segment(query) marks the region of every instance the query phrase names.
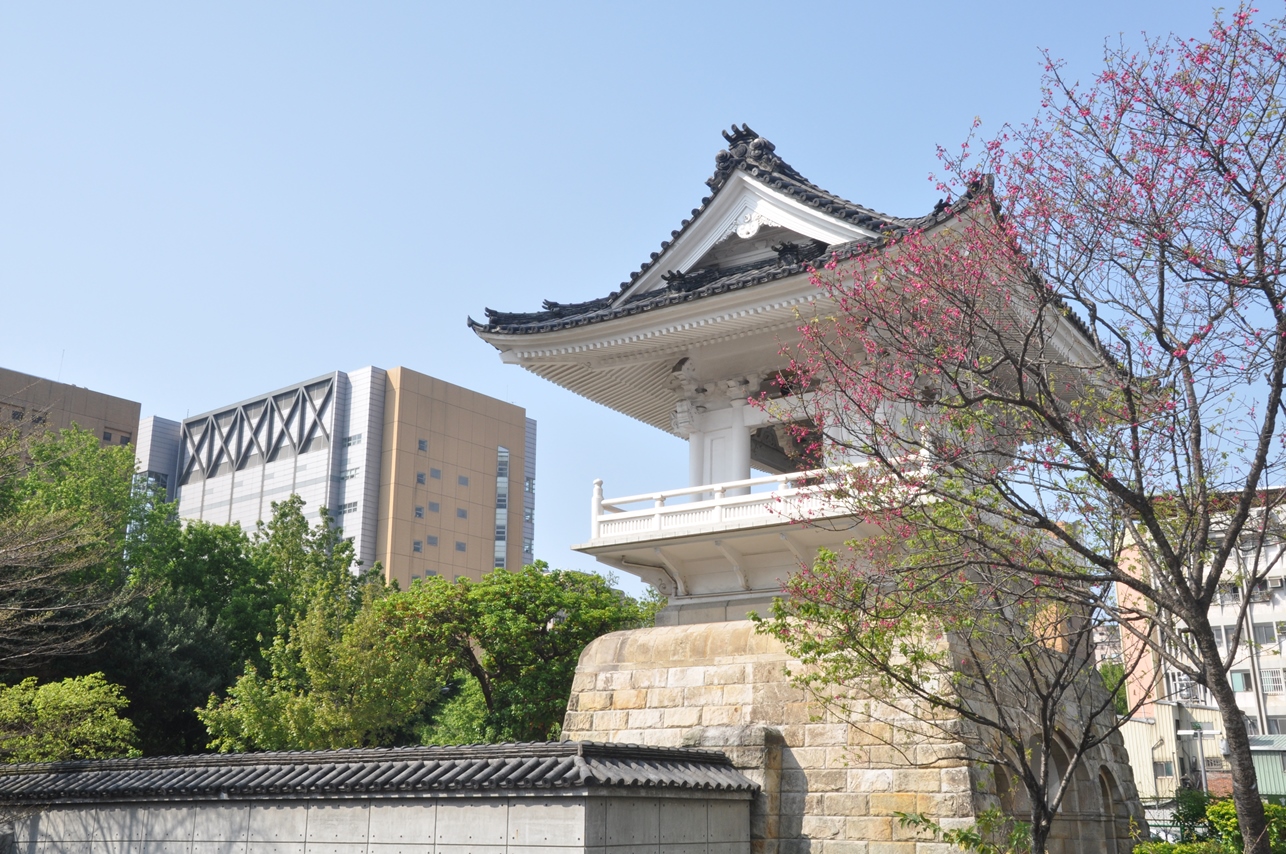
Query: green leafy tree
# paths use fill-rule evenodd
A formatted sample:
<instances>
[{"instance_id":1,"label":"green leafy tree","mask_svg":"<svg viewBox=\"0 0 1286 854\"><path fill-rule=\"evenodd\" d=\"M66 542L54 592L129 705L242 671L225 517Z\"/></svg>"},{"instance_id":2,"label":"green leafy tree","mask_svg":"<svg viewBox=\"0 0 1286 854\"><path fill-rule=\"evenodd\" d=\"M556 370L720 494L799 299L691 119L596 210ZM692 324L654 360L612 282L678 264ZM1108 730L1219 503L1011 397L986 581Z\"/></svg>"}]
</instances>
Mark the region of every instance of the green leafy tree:
<instances>
[{"instance_id":1,"label":"green leafy tree","mask_svg":"<svg viewBox=\"0 0 1286 854\"><path fill-rule=\"evenodd\" d=\"M209 738L195 711L213 693L222 694L236 677L244 661L209 614L172 589L161 585L112 609L104 616L107 626L93 652L63 660L51 672L56 675L101 671L109 681L119 686L129 703L127 715L138 731L137 744L145 755L166 755L202 752Z\"/></svg>"},{"instance_id":2,"label":"green leafy tree","mask_svg":"<svg viewBox=\"0 0 1286 854\"><path fill-rule=\"evenodd\" d=\"M266 655L269 670L265 677L250 665L221 701L214 696L197 714L210 732L209 746L222 751L261 749L315 749L389 745L396 741L405 724L433 698L437 683L434 671L426 663L389 643L380 613L373 606L386 592L380 582L367 583L355 615L342 600L318 598L298 623L280 631Z\"/></svg>"},{"instance_id":3,"label":"green leafy tree","mask_svg":"<svg viewBox=\"0 0 1286 854\"><path fill-rule=\"evenodd\" d=\"M1194 789L1180 788L1176 791L1172 820L1178 828L1181 842L1189 843L1207 840L1214 832L1208 816L1208 809L1212 803L1212 798L1208 792Z\"/></svg>"},{"instance_id":4,"label":"green leafy tree","mask_svg":"<svg viewBox=\"0 0 1286 854\"><path fill-rule=\"evenodd\" d=\"M569 571L548 571L545 563L539 562L516 572L497 570L476 583L465 578L451 583L438 576L427 579L380 602L398 641L417 651L436 672L446 674L466 673L459 704L448 707L455 717L450 730L439 729L436 736L461 729L478 733L484 741L540 741L558 737L579 654L590 641L605 633L643 624L648 616L643 605L611 588L601 576ZM468 723L463 712L485 710L482 721Z\"/></svg>"},{"instance_id":5,"label":"green leafy tree","mask_svg":"<svg viewBox=\"0 0 1286 854\"><path fill-rule=\"evenodd\" d=\"M197 520L180 524L170 505L165 505L166 519L146 526L152 530L146 552L141 550L131 562L132 580L150 590L167 590L180 597L191 607L207 615L210 627L227 641L236 671L247 660L261 664L261 646L274 635L277 613L286 603L286 591L274 583L273 565L266 559L255 559L250 538L236 525L217 525Z\"/></svg>"},{"instance_id":6,"label":"green leafy tree","mask_svg":"<svg viewBox=\"0 0 1286 854\"><path fill-rule=\"evenodd\" d=\"M133 462L120 447L102 448L83 430L37 440L32 458L43 463L39 477L15 490L29 511L83 514L83 508L107 507L118 524L88 528L101 534L105 561L91 568L86 581L114 590L114 596L96 620L96 635L91 644L70 654L54 655L16 669L19 675L34 675L46 681L101 672L130 699L128 715L139 733L138 744L146 754L185 753L204 748L207 735L194 710L214 691L222 691L235 677L248 657L258 659L261 634L271 637L277 603L249 555L250 542L238 526L216 526L198 522L183 526L173 507L147 482L129 477Z\"/></svg>"},{"instance_id":7,"label":"green leafy tree","mask_svg":"<svg viewBox=\"0 0 1286 854\"><path fill-rule=\"evenodd\" d=\"M0 760L11 763L56 761L83 758L92 759L136 755L134 726L118 714L128 705L118 686L108 683L100 673L42 684L33 676L11 686L0 687Z\"/></svg>"},{"instance_id":8,"label":"green leafy tree","mask_svg":"<svg viewBox=\"0 0 1286 854\"><path fill-rule=\"evenodd\" d=\"M292 495L283 502L273 502L271 520L259 523L251 539L250 558L278 598L277 614L288 626L307 613L316 600L327 599L343 603L350 618L361 603L363 585L378 571L374 568L364 573L356 572L358 565L353 545L333 523L325 507L318 525L310 525L304 514L304 501L299 495Z\"/></svg>"},{"instance_id":9,"label":"green leafy tree","mask_svg":"<svg viewBox=\"0 0 1286 854\"><path fill-rule=\"evenodd\" d=\"M102 614L128 596L121 582L125 535L134 506L131 496L132 457L128 448L102 448L91 434L77 428L54 434L31 435L14 426L0 430L0 670L19 673L60 657L76 654L91 648L103 628Z\"/></svg>"},{"instance_id":10,"label":"green leafy tree","mask_svg":"<svg viewBox=\"0 0 1286 854\"><path fill-rule=\"evenodd\" d=\"M1105 687L1112 694L1114 702L1114 711L1119 715L1126 715L1129 711L1129 704L1127 694L1124 685L1126 674L1124 665L1118 661L1105 661L1098 668Z\"/></svg>"},{"instance_id":11,"label":"green leafy tree","mask_svg":"<svg viewBox=\"0 0 1286 854\"><path fill-rule=\"evenodd\" d=\"M377 569L358 574L353 544L343 538L324 510L317 525L310 525L303 513L304 501L296 495L273 505L272 519L259 525L249 542L246 562L236 557L236 547L223 549L224 579L208 589L179 580L213 606L216 601L224 605L224 626L243 632L273 618L271 631L261 629L257 637L261 647L223 698L213 693L196 715L208 730L209 746L221 750L338 748L392 744L403 738L406 724L436 695L437 671L389 643L376 603L389 593ZM197 531L207 551L217 553L218 531Z\"/></svg>"}]
</instances>

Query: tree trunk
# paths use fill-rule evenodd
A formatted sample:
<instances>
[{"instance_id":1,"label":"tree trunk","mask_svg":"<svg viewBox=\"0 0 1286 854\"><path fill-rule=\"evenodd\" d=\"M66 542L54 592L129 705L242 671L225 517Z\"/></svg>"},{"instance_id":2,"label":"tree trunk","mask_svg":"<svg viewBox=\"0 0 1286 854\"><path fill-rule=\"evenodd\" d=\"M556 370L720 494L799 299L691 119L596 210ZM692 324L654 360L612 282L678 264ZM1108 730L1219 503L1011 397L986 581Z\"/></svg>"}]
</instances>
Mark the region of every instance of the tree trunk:
<instances>
[{"instance_id":1,"label":"tree trunk","mask_svg":"<svg viewBox=\"0 0 1286 854\"><path fill-rule=\"evenodd\" d=\"M1034 820L1031 825L1031 830L1030 835L1031 843L1030 854L1046 854L1049 835L1052 827L1052 823L1044 820Z\"/></svg>"},{"instance_id":2,"label":"tree trunk","mask_svg":"<svg viewBox=\"0 0 1286 854\"><path fill-rule=\"evenodd\" d=\"M1259 790L1243 714L1236 703L1234 693L1224 674L1216 670L1217 678L1208 680L1210 689L1222 716L1233 785L1233 799L1243 840L1243 849L1246 854L1270 854L1270 849L1265 812Z\"/></svg>"},{"instance_id":3,"label":"tree trunk","mask_svg":"<svg viewBox=\"0 0 1286 854\"><path fill-rule=\"evenodd\" d=\"M1051 831L1053 818L1047 811L1038 805L1045 802L1046 792L1032 792L1029 788L1028 795L1031 804L1030 817L1030 854L1046 854L1049 835Z\"/></svg>"}]
</instances>

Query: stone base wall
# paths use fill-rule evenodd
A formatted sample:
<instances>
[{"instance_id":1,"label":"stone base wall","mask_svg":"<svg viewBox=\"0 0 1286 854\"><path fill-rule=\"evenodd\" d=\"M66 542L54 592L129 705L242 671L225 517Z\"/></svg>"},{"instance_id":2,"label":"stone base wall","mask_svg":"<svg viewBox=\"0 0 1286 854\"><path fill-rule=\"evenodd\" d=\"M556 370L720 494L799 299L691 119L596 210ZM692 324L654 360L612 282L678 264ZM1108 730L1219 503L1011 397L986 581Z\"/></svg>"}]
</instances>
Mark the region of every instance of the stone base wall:
<instances>
[{"instance_id":1,"label":"stone base wall","mask_svg":"<svg viewBox=\"0 0 1286 854\"><path fill-rule=\"evenodd\" d=\"M785 670L792 660L776 640L756 633L748 621L648 628L610 634L593 642L581 656L564 725L565 739L723 749L739 769L762 787L751 807L752 854L940 854L954 850L900 824L895 813L922 813L947 828L972 825L978 813L999 803L993 776L953 757L959 748L923 739L900 739L896 727L856 727L831 716L791 682ZM1123 744L1118 737L1093 756L1052 835L1053 854L1126 854L1132 819L1142 820Z\"/></svg>"}]
</instances>

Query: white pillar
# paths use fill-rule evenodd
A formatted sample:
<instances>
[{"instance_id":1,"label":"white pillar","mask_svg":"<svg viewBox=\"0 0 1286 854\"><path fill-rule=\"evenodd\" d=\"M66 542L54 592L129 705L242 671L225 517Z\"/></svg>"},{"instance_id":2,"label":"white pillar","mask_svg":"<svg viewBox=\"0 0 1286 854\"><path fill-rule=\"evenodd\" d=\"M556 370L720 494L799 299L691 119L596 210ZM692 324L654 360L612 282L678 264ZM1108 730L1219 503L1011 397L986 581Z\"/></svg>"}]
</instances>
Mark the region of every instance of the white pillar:
<instances>
[{"instance_id":1,"label":"white pillar","mask_svg":"<svg viewBox=\"0 0 1286 854\"><path fill-rule=\"evenodd\" d=\"M593 486L591 508L591 539L596 539L600 537L603 496L603 483L602 479L594 479Z\"/></svg>"},{"instance_id":2,"label":"white pillar","mask_svg":"<svg viewBox=\"0 0 1286 854\"><path fill-rule=\"evenodd\" d=\"M705 485L705 453L706 437L703 432L693 432L688 436L689 448L689 486L698 486Z\"/></svg>"},{"instance_id":3,"label":"white pillar","mask_svg":"<svg viewBox=\"0 0 1286 854\"><path fill-rule=\"evenodd\" d=\"M747 410L747 401L742 399L732 401L732 420L729 437L728 460L732 476L729 480L740 480L749 479L751 475L750 456L751 451L750 432L745 423L745 414ZM731 495L745 495L750 491L747 486L727 491Z\"/></svg>"}]
</instances>

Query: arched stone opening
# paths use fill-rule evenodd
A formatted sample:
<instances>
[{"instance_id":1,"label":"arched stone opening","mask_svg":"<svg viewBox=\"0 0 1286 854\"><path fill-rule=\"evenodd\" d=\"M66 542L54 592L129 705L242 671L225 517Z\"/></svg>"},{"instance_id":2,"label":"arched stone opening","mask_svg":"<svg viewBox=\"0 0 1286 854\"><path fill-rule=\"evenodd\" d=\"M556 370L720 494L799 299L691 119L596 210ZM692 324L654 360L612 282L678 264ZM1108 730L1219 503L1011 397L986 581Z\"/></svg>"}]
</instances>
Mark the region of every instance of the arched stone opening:
<instances>
[{"instance_id":1,"label":"arched stone opening","mask_svg":"<svg viewBox=\"0 0 1286 854\"><path fill-rule=\"evenodd\" d=\"M1124 854L1132 849L1132 842L1130 816L1120 788L1111 772L1106 768L1102 768L1099 775L1099 781L1104 842L1104 850L1110 854Z\"/></svg>"}]
</instances>

